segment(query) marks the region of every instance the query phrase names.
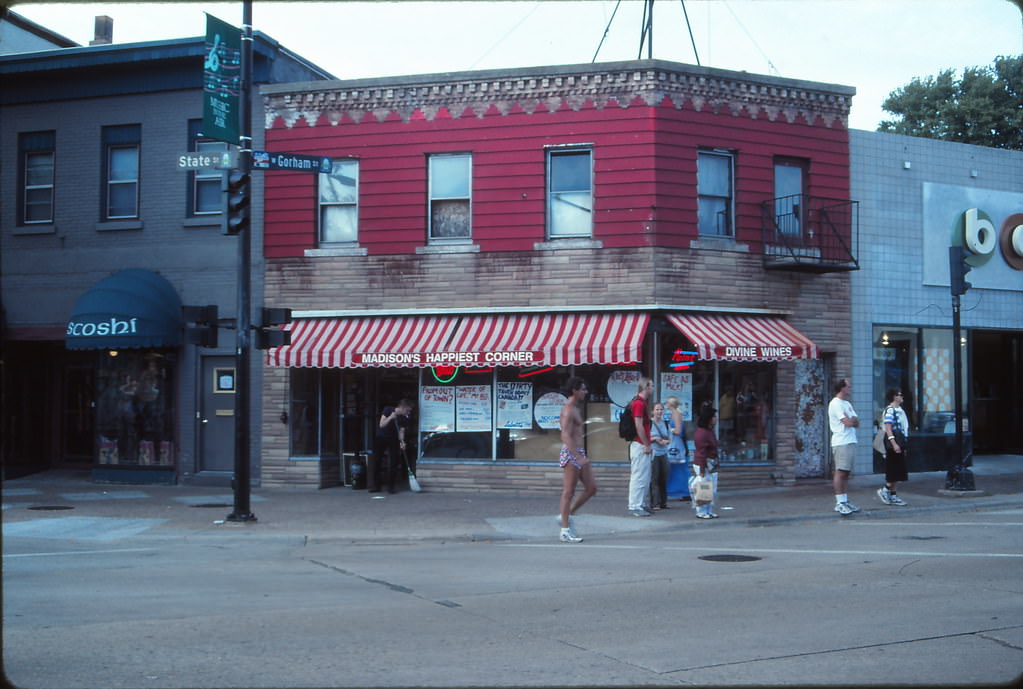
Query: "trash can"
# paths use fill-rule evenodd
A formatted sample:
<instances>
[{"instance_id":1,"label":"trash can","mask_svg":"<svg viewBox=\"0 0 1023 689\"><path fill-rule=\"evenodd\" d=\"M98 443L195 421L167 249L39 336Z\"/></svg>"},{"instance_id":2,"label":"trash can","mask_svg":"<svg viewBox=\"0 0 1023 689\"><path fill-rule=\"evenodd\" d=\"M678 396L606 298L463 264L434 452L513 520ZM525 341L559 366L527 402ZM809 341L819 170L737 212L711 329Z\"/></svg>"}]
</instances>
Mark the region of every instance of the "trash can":
<instances>
[{"instance_id":1,"label":"trash can","mask_svg":"<svg viewBox=\"0 0 1023 689\"><path fill-rule=\"evenodd\" d=\"M366 461L364 455L351 455L350 466L350 482L354 490L362 490L366 489L367 473Z\"/></svg>"}]
</instances>

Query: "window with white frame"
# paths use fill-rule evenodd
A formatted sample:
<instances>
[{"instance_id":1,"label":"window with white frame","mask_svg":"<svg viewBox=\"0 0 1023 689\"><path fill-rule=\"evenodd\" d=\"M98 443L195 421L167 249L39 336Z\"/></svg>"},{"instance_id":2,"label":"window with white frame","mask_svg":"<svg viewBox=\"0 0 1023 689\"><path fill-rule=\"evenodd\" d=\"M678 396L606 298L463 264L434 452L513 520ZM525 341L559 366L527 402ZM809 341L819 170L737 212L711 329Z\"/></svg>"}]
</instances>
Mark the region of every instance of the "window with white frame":
<instances>
[{"instance_id":1,"label":"window with white frame","mask_svg":"<svg viewBox=\"0 0 1023 689\"><path fill-rule=\"evenodd\" d=\"M55 160L55 131L26 133L19 135L19 146L21 170L21 193L19 199L19 223L24 224L52 223L54 218Z\"/></svg>"},{"instance_id":2,"label":"window with white frame","mask_svg":"<svg viewBox=\"0 0 1023 689\"><path fill-rule=\"evenodd\" d=\"M104 185L103 206L102 219L107 220L139 218L139 181L141 125L124 125L103 127L104 167L103 173Z\"/></svg>"},{"instance_id":3,"label":"window with white frame","mask_svg":"<svg viewBox=\"0 0 1023 689\"><path fill-rule=\"evenodd\" d=\"M724 151L699 151L697 163L698 187L698 218L700 235L730 237L734 236L734 155Z\"/></svg>"},{"instance_id":4,"label":"window with white frame","mask_svg":"<svg viewBox=\"0 0 1023 689\"><path fill-rule=\"evenodd\" d=\"M471 207L472 155L467 153L460 154L437 154L429 156L429 239L471 239Z\"/></svg>"},{"instance_id":5,"label":"window with white frame","mask_svg":"<svg viewBox=\"0 0 1023 689\"><path fill-rule=\"evenodd\" d=\"M319 240L321 245L353 244L358 241L358 200L359 166L358 159L333 160L330 174L318 174Z\"/></svg>"},{"instance_id":6,"label":"window with white frame","mask_svg":"<svg viewBox=\"0 0 1023 689\"><path fill-rule=\"evenodd\" d=\"M588 149L547 150L547 217L549 238L578 237L590 237L592 233L592 151Z\"/></svg>"}]
</instances>

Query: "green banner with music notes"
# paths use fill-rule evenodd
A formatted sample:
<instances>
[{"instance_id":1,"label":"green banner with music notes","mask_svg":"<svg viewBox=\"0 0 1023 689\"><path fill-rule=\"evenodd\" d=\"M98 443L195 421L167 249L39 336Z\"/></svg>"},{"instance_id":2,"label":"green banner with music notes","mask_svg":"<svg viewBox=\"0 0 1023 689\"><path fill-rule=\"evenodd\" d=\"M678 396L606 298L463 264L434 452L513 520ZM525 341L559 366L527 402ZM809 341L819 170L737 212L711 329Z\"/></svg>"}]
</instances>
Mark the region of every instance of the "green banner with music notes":
<instances>
[{"instance_id":1,"label":"green banner with music notes","mask_svg":"<svg viewBox=\"0 0 1023 689\"><path fill-rule=\"evenodd\" d=\"M208 14L205 44L206 56L204 62L203 91L203 113L202 136L235 145L239 145L240 123L239 115L242 72L241 67L241 33L239 29Z\"/></svg>"}]
</instances>

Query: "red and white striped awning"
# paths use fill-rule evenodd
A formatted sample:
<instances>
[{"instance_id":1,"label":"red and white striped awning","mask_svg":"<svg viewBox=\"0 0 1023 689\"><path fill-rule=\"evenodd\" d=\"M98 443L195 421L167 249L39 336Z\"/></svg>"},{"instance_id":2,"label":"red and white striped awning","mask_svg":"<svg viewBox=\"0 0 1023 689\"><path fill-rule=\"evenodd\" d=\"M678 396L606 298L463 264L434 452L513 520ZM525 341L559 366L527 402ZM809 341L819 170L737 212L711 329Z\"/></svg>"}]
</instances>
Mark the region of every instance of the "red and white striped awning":
<instances>
[{"instance_id":1,"label":"red and white striped awning","mask_svg":"<svg viewBox=\"0 0 1023 689\"><path fill-rule=\"evenodd\" d=\"M578 364L623 364L639 362L642 357L642 345L650 315L643 313L588 313L580 314L485 315L417 317L410 316L298 319L287 326L292 332L290 345L267 350L266 363L271 366L356 368L375 367L495 366L560 366Z\"/></svg>"},{"instance_id":2,"label":"red and white striped awning","mask_svg":"<svg viewBox=\"0 0 1023 689\"><path fill-rule=\"evenodd\" d=\"M642 361L641 347L649 321L649 313L584 313L580 314L534 314L465 316L448 349L455 351L480 352L490 353L489 365L536 365L559 366L589 364L624 364ZM526 361L524 355L529 352L535 353L531 361Z\"/></svg>"},{"instance_id":3,"label":"red and white striped awning","mask_svg":"<svg viewBox=\"0 0 1023 689\"><path fill-rule=\"evenodd\" d=\"M428 365L421 362L426 355L444 350L459 320L457 316L406 317L368 317L313 319L301 319L290 323L291 345L268 349L266 362L269 366L292 367L356 368L373 367L417 367Z\"/></svg>"},{"instance_id":4,"label":"red and white striped awning","mask_svg":"<svg viewBox=\"0 0 1023 689\"><path fill-rule=\"evenodd\" d=\"M818 346L795 328L780 318L751 316L725 315L667 314L667 319L694 344L700 359L738 361L774 361L819 358Z\"/></svg>"}]
</instances>

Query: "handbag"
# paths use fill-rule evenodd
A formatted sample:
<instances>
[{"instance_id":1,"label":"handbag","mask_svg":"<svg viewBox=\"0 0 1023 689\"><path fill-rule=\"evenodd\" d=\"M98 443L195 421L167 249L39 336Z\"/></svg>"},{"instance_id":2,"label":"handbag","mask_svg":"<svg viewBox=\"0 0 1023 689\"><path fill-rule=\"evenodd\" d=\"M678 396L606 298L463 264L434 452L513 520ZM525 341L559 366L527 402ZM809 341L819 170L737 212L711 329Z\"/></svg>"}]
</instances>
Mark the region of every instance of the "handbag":
<instances>
[{"instance_id":1,"label":"handbag","mask_svg":"<svg viewBox=\"0 0 1023 689\"><path fill-rule=\"evenodd\" d=\"M884 455L886 451L885 439L886 441L885 430L883 424L878 430L873 439L873 448L875 452Z\"/></svg>"},{"instance_id":2,"label":"handbag","mask_svg":"<svg viewBox=\"0 0 1023 689\"><path fill-rule=\"evenodd\" d=\"M702 506L713 503L713 485L711 481L702 478L695 481L695 491L692 498L696 505Z\"/></svg>"}]
</instances>

